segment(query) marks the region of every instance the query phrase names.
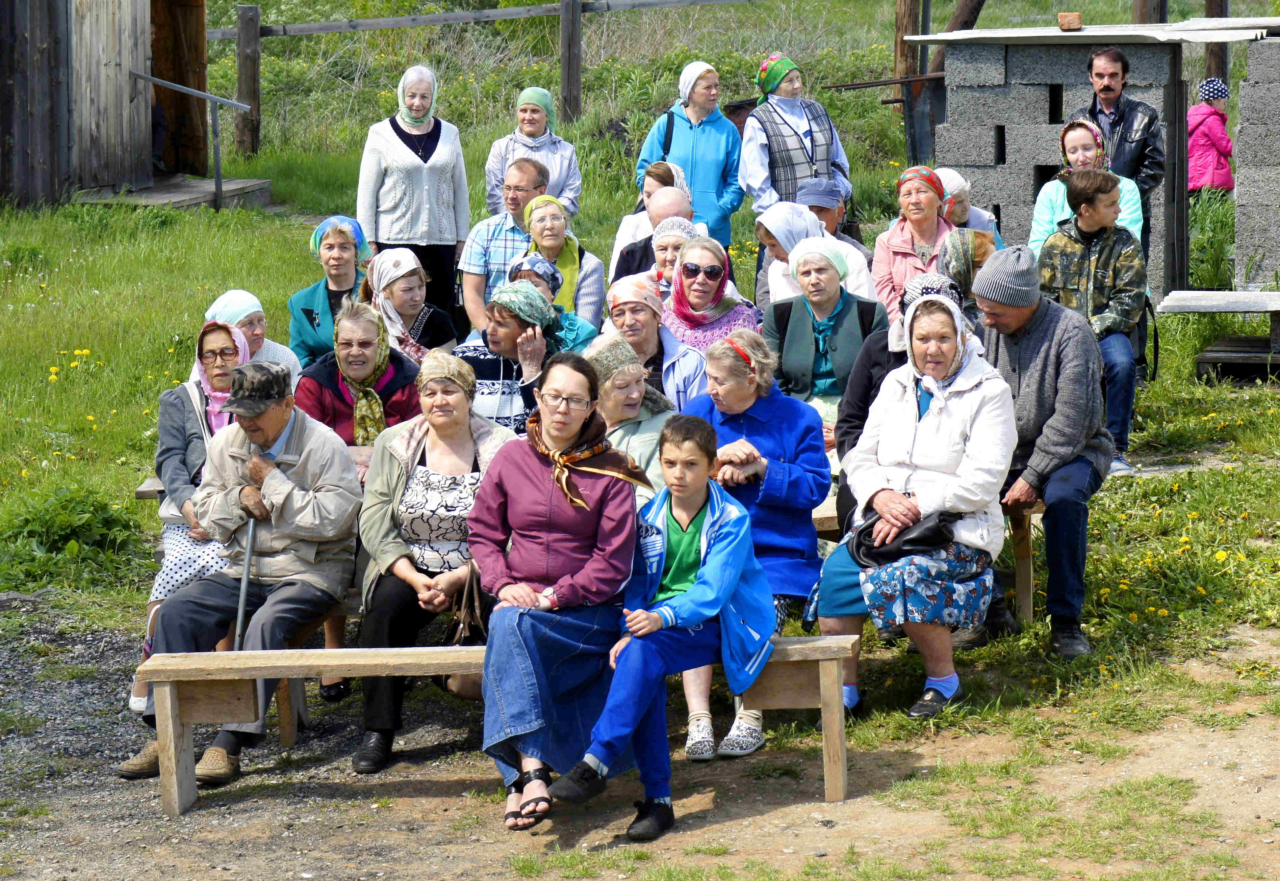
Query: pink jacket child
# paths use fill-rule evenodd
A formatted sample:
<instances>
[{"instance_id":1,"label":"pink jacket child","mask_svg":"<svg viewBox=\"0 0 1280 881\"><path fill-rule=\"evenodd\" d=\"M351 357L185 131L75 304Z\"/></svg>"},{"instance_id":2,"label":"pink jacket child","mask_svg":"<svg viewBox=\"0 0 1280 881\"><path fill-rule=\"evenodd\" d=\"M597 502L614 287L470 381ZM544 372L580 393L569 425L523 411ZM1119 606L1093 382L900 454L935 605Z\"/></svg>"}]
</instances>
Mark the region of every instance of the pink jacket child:
<instances>
[{"instance_id":1,"label":"pink jacket child","mask_svg":"<svg viewBox=\"0 0 1280 881\"><path fill-rule=\"evenodd\" d=\"M1198 103L1189 108L1187 113L1189 140L1188 149L1188 187L1191 192L1205 188L1229 191L1234 189L1235 185L1229 161L1233 153L1233 143L1226 130L1227 115L1208 103Z\"/></svg>"}]
</instances>

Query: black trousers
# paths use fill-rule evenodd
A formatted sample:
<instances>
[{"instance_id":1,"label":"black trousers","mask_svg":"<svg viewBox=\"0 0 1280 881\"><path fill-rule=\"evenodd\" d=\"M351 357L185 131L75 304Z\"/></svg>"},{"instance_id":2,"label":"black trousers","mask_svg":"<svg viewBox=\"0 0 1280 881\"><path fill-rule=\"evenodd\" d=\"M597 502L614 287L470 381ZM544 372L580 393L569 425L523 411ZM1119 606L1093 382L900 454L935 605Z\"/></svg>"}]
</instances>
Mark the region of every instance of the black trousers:
<instances>
[{"instance_id":1,"label":"black trousers","mask_svg":"<svg viewBox=\"0 0 1280 881\"><path fill-rule=\"evenodd\" d=\"M456 312L455 284L456 280L456 250L454 245L426 245L385 243L377 242L378 251L391 248L406 248L412 251L422 265L429 279L426 285L426 302L442 310L453 318ZM465 335L460 327L459 333Z\"/></svg>"},{"instance_id":2,"label":"black trousers","mask_svg":"<svg viewBox=\"0 0 1280 881\"><path fill-rule=\"evenodd\" d=\"M435 619L436 614L420 608L416 591L406 582L394 574L389 573L380 577L374 587L371 601L367 605L360 631L359 644L361 648L394 648L415 646L419 632ZM404 677L363 677L362 686L364 697L364 721L366 730L397 730L402 727L401 713L406 681Z\"/></svg>"}]
</instances>

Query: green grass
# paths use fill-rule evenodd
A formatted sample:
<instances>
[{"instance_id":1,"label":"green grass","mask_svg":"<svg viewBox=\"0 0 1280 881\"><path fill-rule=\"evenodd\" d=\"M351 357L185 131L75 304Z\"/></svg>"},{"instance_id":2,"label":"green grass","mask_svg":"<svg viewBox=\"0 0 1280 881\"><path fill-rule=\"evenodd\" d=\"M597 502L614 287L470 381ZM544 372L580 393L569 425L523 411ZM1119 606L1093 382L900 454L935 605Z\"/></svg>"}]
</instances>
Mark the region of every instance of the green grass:
<instances>
[{"instance_id":1,"label":"green grass","mask_svg":"<svg viewBox=\"0 0 1280 881\"><path fill-rule=\"evenodd\" d=\"M43 720L18 710L0 709L0 736L14 734L20 736L26 736L34 732L43 724Z\"/></svg>"}]
</instances>

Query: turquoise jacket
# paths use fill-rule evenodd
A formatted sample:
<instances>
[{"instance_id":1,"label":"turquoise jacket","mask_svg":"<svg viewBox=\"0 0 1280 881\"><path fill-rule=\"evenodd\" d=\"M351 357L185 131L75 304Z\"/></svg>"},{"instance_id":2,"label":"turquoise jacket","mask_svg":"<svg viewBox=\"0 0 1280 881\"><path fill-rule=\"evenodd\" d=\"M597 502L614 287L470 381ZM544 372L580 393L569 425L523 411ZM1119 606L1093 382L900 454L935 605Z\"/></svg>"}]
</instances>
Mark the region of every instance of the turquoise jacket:
<instances>
[{"instance_id":1,"label":"turquoise jacket","mask_svg":"<svg viewBox=\"0 0 1280 881\"><path fill-rule=\"evenodd\" d=\"M290 336L289 347L298 357L304 369L328 353L333 351L334 323L329 304L327 280L323 278L314 284L295 293L288 301L290 316ZM365 274L358 269L355 284L351 298L355 299Z\"/></svg>"},{"instance_id":2,"label":"turquoise jacket","mask_svg":"<svg viewBox=\"0 0 1280 881\"><path fill-rule=\"evenodd\" d=\"M1028 245L1038 258L1045 241L1057 231L1058 224L1074 216L1067 201L1066 183L1054 179L1045 184L1041 189L1035 204ZM1120 177L1120 215L1116 226L1128 229L1136 239L1141 240L1143 225L1140 194L1137 186L1131 179Z\"/></svg>"}]
</instances>

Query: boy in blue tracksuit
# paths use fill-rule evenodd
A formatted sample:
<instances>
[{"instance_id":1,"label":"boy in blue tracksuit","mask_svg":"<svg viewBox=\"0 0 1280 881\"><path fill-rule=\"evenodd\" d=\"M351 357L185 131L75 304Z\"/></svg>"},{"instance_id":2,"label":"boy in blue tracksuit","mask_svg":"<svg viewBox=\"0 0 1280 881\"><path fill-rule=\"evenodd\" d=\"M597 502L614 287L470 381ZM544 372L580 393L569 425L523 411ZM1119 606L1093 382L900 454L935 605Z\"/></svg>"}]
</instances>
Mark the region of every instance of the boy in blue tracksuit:
<instances>
[{"instance_id":1,"label":"boy in blue tracksuit","mask_svg":"<svg viewBox=\"0 0 1280 881\"><path fill-rule=\"evenodd\" d=\"M660 436L660 458L666 487L640 511L635 562L624 596L623 625L627 632L610 652L615 672L605 707L592 733L592 743L583 760L550 787L551 797L577 803L604 792L609 769L631 743L647 797L626 834L632 841L650 841L674 826L670 784L671 770L666 718L666 676L718 662L722 663L732 692L739 695L753 684L773 650L770 639L777 621L771 592L754 554L749 518L744 508L711 479L716 472L716 432L710 424L697 417L678 415L667 421Z\"/></svg>"}]
</instances>

